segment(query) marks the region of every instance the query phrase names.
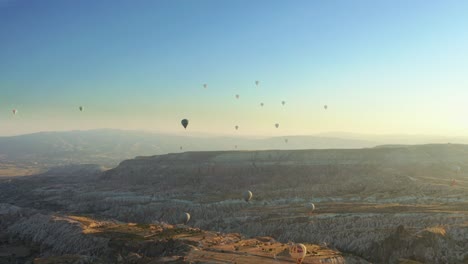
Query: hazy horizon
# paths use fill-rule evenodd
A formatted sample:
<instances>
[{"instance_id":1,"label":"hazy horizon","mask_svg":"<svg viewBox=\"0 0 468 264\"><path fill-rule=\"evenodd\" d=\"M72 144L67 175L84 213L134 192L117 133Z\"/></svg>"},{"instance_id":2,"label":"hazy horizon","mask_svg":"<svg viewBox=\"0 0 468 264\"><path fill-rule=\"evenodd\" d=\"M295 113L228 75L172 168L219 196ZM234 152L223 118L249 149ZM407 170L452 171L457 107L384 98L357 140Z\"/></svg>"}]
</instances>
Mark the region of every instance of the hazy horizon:
<instances>
[{"instance_id":1,"label":"hazy horizon","mask_svg":"<svg viewBox=\"0 0 468 264\"><path fill-rule=\"evenodd\" d=\"M366 134L407 134L458 137L467 134L468 94L468 30L467 3L462 1L402 1L320 2L300 1L293 4L281 1L245 1L223 2L208 0L193 1L141 1L137 3L124 1L31 1L13 0L0 2L0 80L0 136L24 134L47 130L85 130L103 128L156 131L161 133L210 134L270 137L292 135L310 135L332 131ZM180 124L182 118L190 119L186 132Z\"/></svg>"},{"instance_id":2,"label":"hazy horizon","mask_svg":"<svg viewBox=\"0 0 468 264\"><path fill-rule=\"evenodd\" d=\"M375 146L390 144L414 145L429 144L443 144L447 143L454 144L468 144L468 136L451 137L440 135L406 134L372 134L345 132L332 131L313 134L298 134L265 136L253 135L232 135L232 134L193 132L191 133L177 132L172 133L147 130L133 130L113 128L96 128L98 129L79 130L61 130L39 131L30 133L11 135L6 135L0 136L0 138L12 138L40 134L56 134L60 135L64 133L79 133L83 134L98 133L107 133L118 132L124 134L143 134L156 137L175 137L199 139L210 138L233 140L231 139L248 140L261 140L279 138L283 139L287 138L291 139L296 138L334 139L345 140L356 140L365 141L369 143L375 143Z\"/></svg>"}]
</instances>

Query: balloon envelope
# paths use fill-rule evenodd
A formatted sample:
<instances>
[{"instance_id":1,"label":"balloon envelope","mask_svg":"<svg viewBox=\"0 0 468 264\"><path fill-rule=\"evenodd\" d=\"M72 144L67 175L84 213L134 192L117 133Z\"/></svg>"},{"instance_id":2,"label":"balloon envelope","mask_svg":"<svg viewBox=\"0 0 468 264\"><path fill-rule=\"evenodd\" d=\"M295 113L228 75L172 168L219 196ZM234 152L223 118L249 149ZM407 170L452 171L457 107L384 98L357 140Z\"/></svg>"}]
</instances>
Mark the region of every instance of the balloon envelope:
<instances>
[{"instance_id":1,"label":"balloon envelope","mask_svg":"<svg viewBox=\"0 0 468 264\"><path fill-rule=\"evenodd\" d=\"M285 105L285 101L282 101L282 105L284 106Z\"/></svg>"},{"instance_id":2,"label":"balloon envelope","mask_svg":"<svg viewBox=\"0 0 468 264\"><path fill-rule=\"evenodd\" d=\"M278 128L279 126L278 122L277 124L276 122L275 127Z\"/></svg>"},{"instance_id":3,"label":"balloon envelope","mask_svg":"<svg viewBox=\"0 0 468 264\"><path fill-rule=\"evenodd\" d=\"M263 107L264 105L264 103L260 103L260 106Z\"/></svg>"},{"instance_id":4,"label":"balloon envelope","mask_svg":"<svg viewBox=\"0 0 468 264\"><path fill-rule=\"evenodd\" d=\"M324 109L327 109L329 107L326 105L324 105Z\"/></svg>"},{"instance_id":5,"label":"balloon envelope","mask_svg":"<svg viewBox=\"0 0 468 264\"><path fill-rule=\"evenodd\" d=\"M291 257L297 260L301 259L301 261L305 257L307 253L307 249L306 249L305 245L301 244L296 244L290 247L290 253Z\"/></svg>"},{"instance_id":6,"label":"balloon envelope","mask_svg":"<svg viewBox=\"0 0 468 264\"><path fill-rule=\"evenodd\" d=\"M235 97L237 98L235 99L239 99L239 95L237 93Z\"/></svg>"},{"instance_id":7,"label":"balloon envelope","mask_svg":"<svg viewBox=\"0 0 468 264\"><path fill-rule=\"evenodd\" d=\"M252 198L253 195L251 191L246 191L245 193L244 191L243 197L246 202L249 202Z\"/></svg>"},{"instance_id":8,"label":"balloon envelope","mask_svg":"<svg viewBox=\"0 0 468 264\"><path fill-rule=\"evenodd\" d=\"M15 116L17 112L17 111L18 110L14 109L12 111Z\"/></svg>"},{"instance_id":9,"label":"balloon envelope","mask_svg":"<svg viewBox=\"0 0 468 264\"><path fill-rule=\"evenodd\" d=\"M238 127L236 124L235 129L238 130L239 126Z\"/></svg>"},{"instance_id":10,"label":"balloon envelope","mask_svg":"<svg viewBox=\"0 0 468 264\"><path fill-rule=\"evenodd\" d=\"M79 108L80 111L83 111L83 107L81 105Z\"/></svg>"},{"instance_id":11,"label":"balloon envelope","mask_svg":"<svg viewBox=\"0 0 468 264\"><path fill-rule=\"evenodd\" d=\"M183 224L187 224L190 220L191 217L189 213L184 213L183 215L182 213L181 221Z\"/></svg>"},{"instance_id":12,"label":"balloon envelope","mask_svg":"<svg viewBox=\"0 0 468 264\"><path fill-rule=\"evenodd\" d=\"M315 205L313 203L309 203L311 204L308 204L308 208L312 211L316 210L315 209Z\"/></svg>"},{"instance_id":13,"label":"balloon envelope","mask_svg":"<svg viewBox=\"0 0 468 264\"><path fill-rule=\"evenodd\" d=\"M188 125L189 121L187 119L183 119L181 122L182 126L186 129L186 128Z\"/></svg>"}]
</instances>

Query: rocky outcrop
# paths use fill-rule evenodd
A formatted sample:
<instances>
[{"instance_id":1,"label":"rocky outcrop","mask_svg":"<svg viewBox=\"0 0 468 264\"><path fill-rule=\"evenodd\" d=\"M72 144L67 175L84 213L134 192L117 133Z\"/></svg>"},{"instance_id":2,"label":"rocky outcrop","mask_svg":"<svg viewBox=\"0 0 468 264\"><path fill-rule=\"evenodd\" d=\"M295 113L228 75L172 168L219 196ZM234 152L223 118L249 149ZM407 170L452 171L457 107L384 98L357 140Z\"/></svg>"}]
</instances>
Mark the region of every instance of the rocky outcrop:
<instances>
[{"instance_id":1,"label":"rocky outcrop","mask_svg":"<svg viewBox=\"0 0 468 264\"><path fill-rule=\"evenodd\" d=\"M353 256L359 256L376 263L397 263L402 260L429 263L464 263L468 249L467 211L468 205L468 174L464 172L468 165L468 147L460 145L426 145L354 150L333 150L206 152L192 152L139 158L122 162L117 168L89 177L75 177L50 176L31 177L0 183L0 198L13 204L48 211L86 214L101 218L144 224L166 222L172 224L178 224L181 212L191 213L190 227L227 233L236 232L250 237L270 236L284 244L290 241L328 245ZM242 193L246 190L253 191L253 199L248 203L242 200ZM311 213L306 205L312 201L317 209ZM442 235L438 228L445 230Z\"/></svg>"},{"instance_id":2,"label":"rocky outcrop","mask_svg":"<svg viewBox=\"0 0 468 264\"><path fill-rule=\"evenodd\" d=\"M6 247L23 255L9 255L6 260L5 254L0 254L0 262L4 260L14 263L19 261L24 262L39 264L66 263L73 264L99 263L103 264L128 263L142 264L163 263L263 263L268 264L289 263L293 260L288 252L289 245L281 243L270 237L263 237L247 239L238 234L226 234L206 231L182 225L171 225L160 223L145 225L131 223L103 222L84 217L70 216L57 216L45 215L32 212L27 218L17 214L18 209L12 205L8 213L3 209L0 220L4 220L7 214L18 217L6 230L6 235L10 236L10 240L5 242ZM307 244L308 252L303 264L318 263L360 263L365 264L369 262L355 256L344 255L338 251L322 246ZM21 246L11 247L12 240L24 242ZM0 204L0 208L7 209L8 205ZM4 249L5 245L0 245L0 253Z\"/></svg>"}]
</instances>

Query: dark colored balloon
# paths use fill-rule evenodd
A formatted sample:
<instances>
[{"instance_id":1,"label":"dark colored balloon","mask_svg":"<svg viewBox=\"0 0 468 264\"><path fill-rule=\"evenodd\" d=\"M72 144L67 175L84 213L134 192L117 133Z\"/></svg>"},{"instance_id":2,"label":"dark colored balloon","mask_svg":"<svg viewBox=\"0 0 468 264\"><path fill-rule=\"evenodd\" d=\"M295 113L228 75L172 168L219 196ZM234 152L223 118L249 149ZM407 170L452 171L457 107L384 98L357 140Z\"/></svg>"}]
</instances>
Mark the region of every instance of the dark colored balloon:
<instances>
[{"instance_id":1,"label":"dark colored balloon","mask_svg":"<svg viewBox=\"0 0 468 264\"><path fill-rule=\"evenodd\" d=\"M187 119L183 119L181 122L182 126L186 129L187 125L188 127L189 121Z\"/></svg>"}]
</instances>

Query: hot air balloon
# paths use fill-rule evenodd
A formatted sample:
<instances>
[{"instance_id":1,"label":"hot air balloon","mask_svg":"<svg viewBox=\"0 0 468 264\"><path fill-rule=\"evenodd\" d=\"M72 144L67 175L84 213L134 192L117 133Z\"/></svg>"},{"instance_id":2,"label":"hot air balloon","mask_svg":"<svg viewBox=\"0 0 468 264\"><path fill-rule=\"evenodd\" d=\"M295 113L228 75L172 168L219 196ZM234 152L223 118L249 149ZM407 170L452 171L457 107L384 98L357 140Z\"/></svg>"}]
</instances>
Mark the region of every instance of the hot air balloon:
<instances>
[{"instance_id":1,"label":"hot air balloon","mask_svg":"<svg viewBox=\"0 0 468 264\"><path fill-rule=\"evenodd\" d=\"M238 130L239 126L237 125L236 124L235 129Z\"/></svg>"},{"instance_id":2,"label":"hot air balloon","mask_svg":"<svg viewBox=\"0 0 468 264\"><path fill-rule=\"evenodd\" d=\"M206 88L207 88L207 84L203 84L203 87Z\"/></svg>"},{"instance_id":3,"label":"hot air balloon","mask_svg":"<svg viewBox=\"0 0 468 264\"><path fill-rule=\"evenodd\" d=\"M290 251L289 252L292 258L296 259L297 263L300 264L304 259L307 253L307 249L306 249L305 245L301 244L294 244L294 245L290 247Z\"/></svg>"},{"instance_id":4,"label":"hot air balloon","mask_svg":"<svg viewBox=\"0 0 468 264\"><path fill-rule=\"evenodd\" d=\"M313 203L309 203L311 204L308 204L308 209L309 207L310 211L314 211L315 209L315 205Z\"/></svg>"},{"instance_id":5,"label":"hot air balloon","mask_svg":"<svg viewBox=\"0 0 468 264\"><path fill-rule=\"evenodd\" d=\"M237 94L235 95L236 99L239 99L239 95Z\"/></svg>"},{"instance_id":6,"label":"hot air balloon","mask_svg":"<svg viewBox=\"0 0 468 264\"><path fill-rule=\"evenodd\" d=\"M15 116L16 115L18 111L15 109L13 109L12 112Z\"/></svg>"},{"instance_id":7,"label":"hot air balloon","mask_svg":"<svg viewBox=\"0 0 468 264\"><path fill-rule=\"evenodd\" d=\"M180 222L186 225L189 221L190 221L191 217L189 213L183 213L181 217L181 221Z\"/></svg>"},{"instance_id":8,"label":"hot air balloon","mask_svg":"<svg viewBox=\"0 0 468 264\"><path fill-rule=\"evenodd\" d=\"M252 198L253 195L251 191L246 191L245 193L244 191L243 197L246 202L249 202Z\"/></svg>"},{"instance_id":9,"label":"hot air balloon","mask_svg":"<svg viewBox=\"0 0 468 264\"><path fill-rule=\"evenodd\" d=\"M279 124L277 122L275 125L276 128L279 128Z\"/></svg>"},{"instance_id":10,"label":"hot air balloon","mask_svg":"<svg viewBox=\"0 0 468 264\"><path fill-rule=\"evenodd\" d=\"M83 111L83 106L79 106L79 110L82 111Z\"/></svg>"},{"instance_id":11,"label":"hot air balloon","mask_svg":"<svg viewBox=\"0 0 468 264\"><path fill-rule=\"evenodd\" d=\"M264 105L263 101L261 104L260 102L260 106L263 107Z\"/></svg>"},{"instance_id":12,"label":"hot air balloon","mask_svg":"<svg viewBox=\"0 0 468 264\"><path fill-rule=\"evenodd\" d=\"M281 102L283 106L284 106L286 102L284 101Z\"/></svg>"},{"instance_id":13,"label":"hot air balloon","mask_svg":"<svg viewBox=\"0 0 468 264\"><path fill-rule=\"evenodd\" d=\"M324 106L325 111L328 107L327 105L324 105Z\"/></svg>"},{"instance_id":14,"label":"hot air balloon","mask_svg":"<svg viewBox=\"0 0 468 264\"><path fill-rule=\"evenodd\" d=\"M260 85L259 84L259 81L257 79L255 82L256 86Z\"/></svg>"},{"instance_id":15,"label":"hot air balloon","mask_svg":"<svg viewBox=\"0 0 468 264\"><path fill-rule=\"evenodd\" d=\"M189 122L187 119L183 119L182 121L181 119L181 123L184 128L185 130L187 126L188 126Z\"/></svg>"}]
</instances>

